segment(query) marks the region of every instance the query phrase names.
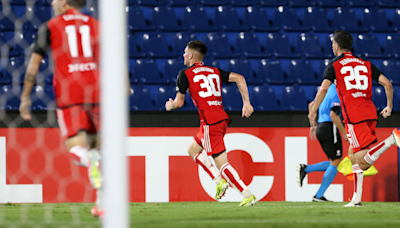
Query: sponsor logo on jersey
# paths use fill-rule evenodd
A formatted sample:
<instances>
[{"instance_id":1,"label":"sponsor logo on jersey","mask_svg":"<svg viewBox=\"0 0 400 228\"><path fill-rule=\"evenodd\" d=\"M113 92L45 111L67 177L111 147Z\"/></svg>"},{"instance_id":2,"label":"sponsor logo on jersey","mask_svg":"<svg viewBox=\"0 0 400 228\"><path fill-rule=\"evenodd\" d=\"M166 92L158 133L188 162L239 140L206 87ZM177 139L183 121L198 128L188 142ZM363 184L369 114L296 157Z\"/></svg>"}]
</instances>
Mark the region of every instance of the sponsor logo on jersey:
<instances>
[{"instance_id":1,"label":"sponsor logo on jersey","mask_svg":"<svg viewBox=\"0 0 400 228\"><path fill-rule=\"evenodd\" d=\"M213 101L207 101L208 105L211 106L221 106L222 105L222 101L218 101L217 100Z\"/></svg>"},{"instance_id":2,"label":"sponsor logo on jersey","mask_svg":"<svg viewBox=\"0 0 400 228\"><path fill-rule=\"evenodd\" d=\"M97 64L93 62L88 62L90 63L76 63L68 64L68 71L69 73L78 72L85 72L92 71L96 69L97 69Z\"/></svg>"},{"instance_id":3,"label":"sponsor logo on jersey","mask_svg":"<svg viewBox=\"0 0 400 228\"><path fill-rule=\"evenodd\" d=\"M367 95L367 94L361 92L358 92L350 94L355 98L364 97L368 96Z\"/></svg>"},{"instance_id":4,"label":"sponsor logo on jersey","mask_svg":"<svg viewBox=\"0 0 400 228\"><path fill-rule=\"evenodd\" d=\"M340 103L336 102L335 103L334 101L333 106L340 106Z\"/></svg>"}]
</instances>

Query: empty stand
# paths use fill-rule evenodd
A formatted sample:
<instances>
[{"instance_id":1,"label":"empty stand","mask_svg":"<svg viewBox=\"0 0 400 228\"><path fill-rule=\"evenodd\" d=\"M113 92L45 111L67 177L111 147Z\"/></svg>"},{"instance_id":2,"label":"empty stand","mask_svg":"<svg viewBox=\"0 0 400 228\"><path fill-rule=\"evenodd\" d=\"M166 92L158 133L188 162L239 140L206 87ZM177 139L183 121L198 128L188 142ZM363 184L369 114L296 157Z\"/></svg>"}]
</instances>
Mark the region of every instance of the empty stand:
<instances>
[{"instance_id":1,"label":"empty stand","mask_svg":"<svg viewBox=\"0 0 400 228\"><path fill-rule=\"evenodd\" d=\"M298 54L293 52L288 38L285 34L281 33L269 33L266 38L266 48L265 52L268 53L272 53L275 57L280 58L300 58L302 54Z\"/></svg>"},{"instance_id":2,"label":"empty stand","mask_svg":"<svg viewBox=\"0 0 400 228\"><path fill-rule=\"evenodd\" d=\"M249 32L240 32L242 33L238 33L236 40L236 52L242 53L242 54L248 58L263 58L268 57L271 55L269 53L265 53L263 52L260 44L259 39L255 33Z\"/></svg>"},{"instance_id":3,"label":"empty stand","mask_svg":"<svg viewBox=\"0 0 400 228\"><path fill-rule=\"evenodd\" d=\"M231 59L228 63L227 69L228 71L238 73L244 76L248 84L262 84L263 82L262 80L255 78L254 74L249 61L248 60L238 59Z\"/></svg>"},{"instance_id":4,"label":"empty stand","mask_svg":"<svg viewBox=\"0 0 400 228\"><path fill-rule=\"evenodd\" d=\"M250 6L245 8L244 15L243 24L248 27L252 28L254 31L267 32L276 32L280 29L279 28L278 26L272 26L270 23L266 13L266 10L263 8L255 6Z\"/></svg>"},{"instance_id":5,"label":"empty stand","mask_svg":"<svg viewBox=\"0 0 400 228\"><path fill-rule=\"evenodd\" d=\"M278 102L276 98L275 92L271 87L263 86L255 86L251 92L251 100L255 110L258 111L277 111L282 109L278 106Z\"/></svg>"},{"instance_id":6,"label":"empty stand","mask_svg":"<svg viewBox=\"0 0 400 228\"><path fill-rule=\"evenodd\" d=\"M151 98L149 90L145 87L139 86L131 86L131 94L129 98L129 106L131 110L140 111L153 110L154 108L153 102Z\"/></svg>"},{"instance_id":7,"label":"empty stand","mask_svg":"<svg viewBox=\"0 0 400 228\"><path fill-rule=\"evenodd\" d=\"M297 86L288 86L283 89L282 93L281 106L282 106L284 110L291 111L304 111L308 109L308 106L304 91L301 87Z\"/></svg>"},{"instance_id":8,"label":"empty stand","mask_svg":"<svg viewBox=\"0 0 400 228\"><path fill-rule=\"evenodd\" d=\"M171 7L162 6L158 6L153 8L152 15L152 24L158 27L160 30L165 31L181 31L186 30L186 27L179 25L174 11Z\"/></svg>"},{"instance_id":9,"label":"empty stand","mask_svg":"<svg viewBox=\"0 0 400 228\"><path fill-rule=\"evenodd\" d=\"M219 32L210 32L212 33L208 33L205 42L210 53L213 57L218 58L233 58L241 56L239 55L241 54L235 53L234 53L231 47L230 47L228 38L225 33Z\"/></svg>"},{"instance_id":10,"label":"empty stand","mask_svg":"<svg viewBox=\"0 0 400 228\"><path fill-rule=\"evenodd\" d=\"M237 12L234 8L227 6L219 6L215 9L214 24L223 30L228 31L245 31L249 30L249 27L241 25L241 24L238 17Z\"/></svg>"},{"instance_id":11,"label":"empty stand","mask_svg":"<svg viewBox=\"0 0 400 228\"><path fill-rule=\"evenodd\" d=\"M296 81L300 84L316 85L321 83L322 79L317 79L314 74L313 69L309 61L301 59L293 59L295 60L291 60L288 69L288 78L292 79Z\"/></svg>"},{"instance_id":12,"label":"empty stand","mask_svg":"<svg viewBox=\"0 0 400 228\"><path fill-rule=\"evenodd\" d=\"M161 79L161 75L158 69L157 65L153 60L149 60L145 59L145 60L138 59L134 64L134 72L130 80L131 82L135 84L139 83L146 84L166 84L168 79L162 78Z\"/></svg>"}]
</instances>

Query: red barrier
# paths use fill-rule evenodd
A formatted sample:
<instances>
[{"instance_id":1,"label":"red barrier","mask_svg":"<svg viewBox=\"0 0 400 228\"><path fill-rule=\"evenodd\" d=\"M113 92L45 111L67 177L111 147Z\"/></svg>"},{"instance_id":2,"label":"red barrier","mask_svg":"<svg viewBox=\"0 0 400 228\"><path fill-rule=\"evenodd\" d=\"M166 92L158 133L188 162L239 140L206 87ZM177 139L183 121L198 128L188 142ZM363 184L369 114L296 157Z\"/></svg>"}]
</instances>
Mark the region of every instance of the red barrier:
<instances>
[{"instance_id":1,"label":"red barrier","mask_svg":"<svg viewBox=\"0 0 400 228\"><path fill-rule=\"evenodd\" d=\"M304 197L294 194L306 189L297 189L297 184L292 181L296 174L293 170L293 165L287 165L307 157L310 164L328 160L318 142L308 139L309 128L228 128L226 139L227 149L230 144L243 145L242 149L229 151L229 160L239 173L245 183L250 185L250 190L256 192L260 200L267 201L301 201L310 200L315 193L318 186L312 184L319 184L322 178L323 172L309 174L308 183L312 191L304 192ZM143 150L143 154L136 156L129 156L130 190L130 198L131 202L174 201L209 201L213 200L207 192L210 183L201 179L202 175L198 170L198 166L185 153L192 136L197 133L198 128L130 128L129 133L130 154L136 154L135 150ZM22 128L20 129L0 129L0 137L6 137L6 185L0 183L0 190L6 186L19 186L22 192L26 186L34 184L42 185L42 202L48 203L67 202L93 202L95 195L87 179L86 169L72 165L64 145L61 141L58 129L37 128ZM374 164L380 173L364 179L363 201L398 201L398 156L397 149L393 146ZM353 184L339 173L333 182L332 189L342 189L340 193L329 193L336 197L341 196L343 201L347 201L352 196ZM19 201L14 199L28 200L19 195L19 191L10 190L0 201ZM377 128L378 141L382 140L389 136L392 128ZM240 194L228 192L230 199L240 201ZM152 169L150 165L153 161L161 164L160 170ZM162 146L163 150L151 150L156 146ZM158 190L161 196L149 195ZM254 159L264 159L266 162L258 162ZM0 171L0 182L4 174ZM298 145L289 145L293 142L298 142ZM348 148L348 144L344 143L344 148ZM5 168L0 163L0 170ZM294 151L298 148L299 152ZM160 173L159 177L155 174Z\"/></svg>"}]
</instances>

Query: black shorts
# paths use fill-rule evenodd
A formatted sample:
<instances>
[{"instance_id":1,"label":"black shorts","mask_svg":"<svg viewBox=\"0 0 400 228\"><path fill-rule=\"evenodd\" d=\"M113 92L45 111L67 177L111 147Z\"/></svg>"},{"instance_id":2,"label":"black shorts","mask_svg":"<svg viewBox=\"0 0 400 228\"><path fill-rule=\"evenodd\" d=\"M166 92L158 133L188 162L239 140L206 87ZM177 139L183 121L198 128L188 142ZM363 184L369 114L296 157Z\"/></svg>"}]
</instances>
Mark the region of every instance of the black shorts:
<instances>
[{"instance_id":1,"label":"black shorts","mask_svg":"<svg viewBox=\"0 0 400 228\"><path fill-rule=\"evenodd\" d=\"M317 125L317 129L316 133L318 140L320 143L325 153L329 159L334 160L342 157L342 144L341 137L335 125L331 122L324 122L322 123L318 123Z\"/></svg>"}]
</instances>

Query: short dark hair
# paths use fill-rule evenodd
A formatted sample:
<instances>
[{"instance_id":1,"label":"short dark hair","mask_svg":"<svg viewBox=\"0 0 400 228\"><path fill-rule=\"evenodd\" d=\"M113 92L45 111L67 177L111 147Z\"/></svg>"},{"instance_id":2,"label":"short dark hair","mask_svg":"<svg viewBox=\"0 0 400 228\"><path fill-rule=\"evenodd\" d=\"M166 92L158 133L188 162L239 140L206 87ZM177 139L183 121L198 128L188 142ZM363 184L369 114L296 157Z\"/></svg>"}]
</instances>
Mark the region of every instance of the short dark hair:
<instances>
[{"instance_id":1,"label":"short dark hair","mask_svg":"<svg viewBox=\"0 0 400 228\"><path fill-rule=\"evenodd\" d=\"M333 38L338 45L339 45L340 49L345 50L350 50L352 46L353 43L353 39L350 33L342 30L336 30L333 35Z\"/></svg>"},{"instance_id":2,"label":"short dark hair","mask_svg":"<svg viewBox=\"0 0 400 228\"><path fill-rule=\"evenodd\" d=\"M72 7L79 9L84 7L85 5L85 0L67 0L67 4L71 6Z\"/></svg>"},{"instance_id":3,"label":"short dark hair","mask_svg":"<svg viewBox=\"0 0 400 228\"><path fill-rule=\"evenodd\" d=\"M204 56L206 55L207 51L207 47L202 41L198 40L192 40L194 41L190 41L187 43L187 47L190 49L196 50L197 51L203 55Z\"/></svg>"}]
</instances>

